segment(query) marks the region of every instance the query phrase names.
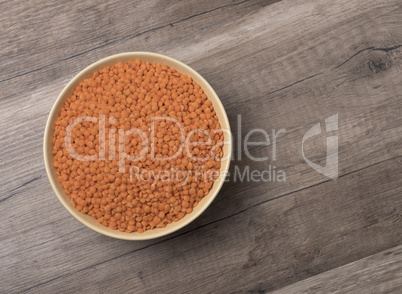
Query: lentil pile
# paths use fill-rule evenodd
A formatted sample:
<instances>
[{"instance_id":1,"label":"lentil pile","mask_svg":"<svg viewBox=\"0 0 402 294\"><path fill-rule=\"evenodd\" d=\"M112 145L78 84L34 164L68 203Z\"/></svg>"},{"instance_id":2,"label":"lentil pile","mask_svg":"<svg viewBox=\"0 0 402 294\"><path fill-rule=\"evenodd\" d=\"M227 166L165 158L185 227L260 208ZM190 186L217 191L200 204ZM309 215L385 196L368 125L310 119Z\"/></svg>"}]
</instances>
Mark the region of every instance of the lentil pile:
<instances>
[{"instance_id":1,"label":"lentil pile","mask_svg":"<svg viewBox=\"0 0 402 294\"><path fill-rule=\"evenodd\" d=\"M165 227L170 223L179 220L192 211L203 197L207 195L219 174L223 142L223 133L211 102L200 87L192 78L164 65L137 60L126 63L118 63L95 72L91 77L84 80L76 87L74 92L66 101L55 124L53 139L54 164L59 181L76 209L95 218L101 224L114 230L130 233ZM70 133L70 139L67 138L68 128L73 121L84 117L93 118L78 121ZM72 155L67 147L68 140L75 153L86 157L87 161ZM156 117L167 117L172 119L160 119L152 121ZM149 149L143 148L148 139ZM147 140L140 136L139 133L145 134ZM121 141L119 134L126 134ZM188 143L182 142L185 135ZM166 171L175 175L166 176ZM129 132L135 128L139 132Z\"/></svg>"}]
</instances>

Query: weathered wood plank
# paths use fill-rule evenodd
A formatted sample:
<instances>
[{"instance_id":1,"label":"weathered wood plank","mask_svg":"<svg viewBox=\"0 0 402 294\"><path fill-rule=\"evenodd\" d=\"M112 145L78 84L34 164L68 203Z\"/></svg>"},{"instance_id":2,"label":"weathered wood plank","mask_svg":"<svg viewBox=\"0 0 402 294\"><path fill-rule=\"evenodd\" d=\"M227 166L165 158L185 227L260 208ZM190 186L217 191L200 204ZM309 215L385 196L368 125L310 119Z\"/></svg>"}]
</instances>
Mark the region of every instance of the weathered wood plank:
<instances>
[{"instance_id":1,"label":"weathered wood plank","mask_svg":"<svg viewBox=\"0 0 402 294\"><path fill-rule=\"evenodd\" d=\"M232 280L232 290L274 289L399 244L401 223L387 223L384 219L397 219L400 214L400 159L402 147L402 118L400 65L402 52L401 4L397 1L318 1L305 2L282 1L266 7L271 1L209 2L195 3L189 0L184 6L142 1L135 10L110 0L91 8L88 1L69 6L38 3L25 6L16 3L0 19L0 25L6 37L0 41L1 79L9 79L0 83L0 143L1 184L0 191L0 235L1 250L0 284L13 291L31 288L35 291L69 285L73 279L76 287L98 287L75 278L83 272L93 274L93 264L104 283L110 279L106 276L113 269L112 277L123 282L116 274L123 273L132 281L131 270L144 271L139 276L148 278L143 291L155 289L165 282L176 292L187 288L178 282L177 277L186 277L202 289L213 289L213 281ZM178 233L159 240L135 243L109 239L88 230L72 218L57 201L47 181L42 162L42 137L47 115L55 98L72 75L91 62L113 53L134 50L158 51L189 63L209 80L220 96L231 120L234 133L238 130L235 118L241 113L243 134L254 128L287 130L279 139L277 160L273 161L271 148L253 148L252 155L269 155L269 162L257 163L244 157L232 163L232 173L235 167L264 170L270 163L286 171L286 183L228 183L210 208L195 222ZM339 113L339 157L340 179L332 182L309 167L301 155L302 137L309 128L335 113ZM315 162L325 164L325 133L306 144L306 155ZM289 218L296 236L288 245L289 229L285 223L277 229L260 230L264 223ZM309 263L314 248L305 239L310 233L315 243L325 247L325 256ZM257 248L257 265L236 269L253 247ZM275 253L278 243L287 257L280 261L260 252L263 245ZM159 268L166 276L153 288L147 284L157 277ZM230 246L231 242L242 244L239 261ZM167 259L170 245L177 256L185 255L178 261ZM176 269L175 273L153 258L154 254ZM222 278L215 276L228 269L235 272L232 276L225 272ZM202 251L196 255L189 254L193 247ZM265 222L254 224L254 214ZM210 243L196 243L206 236ZM149 10L153 4L156 14L151 16ZM372 239L368 238L372 229L377 235ZM272 278L260 275L250 276L261 271ZM34 71L17 77L23 70ZM338 247L347 247L346 252L339 252ZM130 265L134 260L140 260L140 265ZM333 241L338 246L322 245ZM342 229L332 226L340 221ZM309 253L305 257L299 247Z\"/></svg>"},{"instance_id":2,"label":"weathered wood plank","mask_svg":"<svg viewBox=\"0 0 402 294\"><path fill-rule=\"evenodd\" d=\"M39 282L24 282L30 293L42 293L56 290L74 292L81 291L106 292L110 291L121 292L130 291L138 293L177 293L264 293L359 259L400 244L402 240L401 234L402 226L400 218L402 203L400 179L402 174L400 167L402 159L397 158L342 177L342 182L330 181L300 192L250 208L232 217L202 227L140 250L134 248L131 252L104 258L99 262L90 262L73 272L67 271L52 266L49 268L62 274L56 277L42 276ZM59 255L75 256L84 254L80 247L70 248L63 246L56 249ZM30 257L36 259L40 258L39 252L35 251ZM51 244L41 247L44 251L46 247L53 248ZM88 240L83 239L81 244L87 244ZM97 255L93 252L86 254Z\"/></svg>"},{"instance_id":3,"label":"weathered wood plank","mask_svg":"<svg viewBox=\"0 0 402 294\"><path fill-rule=\"evenodd\" d=\"M180 4L175 1L136 1L124 2L110 0L95 4L91 1L71 1L68 5L55 1L35 1L27 5L23 0L12 4L3 3L0 16L0 26L3 36L0 49L1 62L0 67L0 85L3 89L1 96L10 98L23 91L33 91L45 81L49 84L57 79L76 74L78 70L95 61L112 54L127 51L162 51L166 48L175 48L183 40L194 40L204 33L232 20L234 16L241 17L248 13L278 0L230 1L232 0L195 2L189 1Z\"/></svg>"},{"instance_id":4,"label":"weathered wood plank","mask_svg":"<svg viewBox=\"0 0 402 294\"><path fill-rule=\"evenodd\" d=\"M402 287L402 245L387 250L349 264L339 267L335 269L318 275L273 292L271 292L276 294L301 293L391 293L399 293Z\"/></svg>"}]
</instances>

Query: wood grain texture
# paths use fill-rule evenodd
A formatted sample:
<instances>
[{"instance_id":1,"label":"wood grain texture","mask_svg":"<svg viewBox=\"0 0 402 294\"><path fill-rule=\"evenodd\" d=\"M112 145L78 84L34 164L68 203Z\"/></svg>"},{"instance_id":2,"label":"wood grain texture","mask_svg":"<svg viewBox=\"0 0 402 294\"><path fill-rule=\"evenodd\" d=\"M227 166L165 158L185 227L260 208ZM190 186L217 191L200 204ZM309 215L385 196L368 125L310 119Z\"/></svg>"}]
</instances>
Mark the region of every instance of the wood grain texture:
<instances>
[{"instance_id":1,"label":"wood grain texture","mask_svg":"<svg viewBox=\"0 0 402 294\"><path fill-rule=\"evenodd\" d=\"M390 207L401 207L402 203L400 179L402 174L400 170L401 160L397 159L382 163L344 177L341 185L334 180L273 201L269 201L242 211L223 220L200 226L190 231L178 233L160 242L155 242L140 249L136 247L129 251L107 255L103 252L103 258L97 262L89 261L87 267L65 273L28 288L31 293L45 293L57 290L65 292L90 291L97 292L109 289L117 293L130 290L137 293L174 293L178 292L191 293L263 293L345 264L401 243L402 239L400 233L402 225ZM75 266L73 262L80 262L74 258L78 255L85 259L84 252L77 254L77 249L92 241L92 248L99 239L92 235L90 240L80 240L80 246L71 248L62 245L56 249L58 254L69 256L75 260L65 260L64 269ZM41 258L39 250L29 256L37 260ZM370 184L376 187L368 193L363 189ZM382 191L382 181L387 181L387 192ZM375 195L382 192L381 205ZM53 248L52 243L40 246L43 248ZM57 271L54 261L50 261L50 267ZM114 250L125 246L120 242L115 242L120 244ZM45 272L49 274L49 268Z\"/></svg>"},{"instance_id":2,"label":"wood grain texture","mask_svg":"<svg viewBox=\"0 0 402 294\"><path fill-rule=\"evenodd\" d=\"M0 143L1 184L0 189L0 289L5 292L112 292L132 291L141 293L168 292L247 292L256 293L274 290L377 253L401 244L402 184L401 176L402 134L402 80L400 69L402 58L402 9L400 1L348 1L344 0L286 1L189 1L182 3L171 1L105 2L79 1L70 3L34 1L30 2L0 3L0 26L4 36L0 42ZM171 236L144 242L129 242L110 239L89 230L73 219L58 202L47 180L42 161L42 136L48 113L56 97L68 80L82 68L103 57L120 52L141 50L163 53L185 62L201 73L213 86L225 106L235 135L240 130L236 118L241 115L242 138L250 129L287 130L278 138L277 159L273 160L271 147L252 147L250 153L256 156L269 156L268 162L253 162L241 151L242 158L232 161L231 169L265 170L271 164L286 172L286 182L228 182L210 208L192 224ZM315 124L334 114L339 114L339 180L332 181L312 169L303 159L301 151L303 135ZM324 133L305 145L306 156L316 163L325 165L326 137ZM378 279L387 279L396 285L401 270L396 262L395 276L389 278L389 272L378 272Z\"/></svg>"},{"instance_id":3,"label":"wood grain texture","mask_svg":"<svg viewBox=\"0 0 402 294\"><path fill-rule=\"evenodd\" d=\"M402 264L402 245L396 247L329 271L270 293L276 294L297 293L364 293L399 293L402 288L402 274L401 270Z\"/></svg>"}]
</instances>

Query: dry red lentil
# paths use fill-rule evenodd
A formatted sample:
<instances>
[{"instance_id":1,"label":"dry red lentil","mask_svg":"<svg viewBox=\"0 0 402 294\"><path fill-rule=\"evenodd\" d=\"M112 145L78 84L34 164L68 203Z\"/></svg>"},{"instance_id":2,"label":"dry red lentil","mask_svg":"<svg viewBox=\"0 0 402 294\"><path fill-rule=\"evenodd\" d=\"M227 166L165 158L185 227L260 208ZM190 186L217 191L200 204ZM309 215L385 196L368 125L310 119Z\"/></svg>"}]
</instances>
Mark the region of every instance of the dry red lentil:
<instances>
[{"instance_id":1,"label":"dry red lentil","mask_svg":"<svg viewBox=\"0 0 402 294\"><path fill-rule=\"evenodd\" d=\"M200 86L189 77L165 65L137 60L126 63L120 63L101 69L79 84L72 95L66 101L55 124L53 139L54 164L59 181L76 209L93 217L102 225L125 232L141 232L155 228L162 228L174 221L178 221L188 214L210 190L219 170L222 156L223 134L215 110ZM190 141L208 143L208 133L212 144L189 145L189 154L185 149L172 159L163 159L175 154L182 143L182 133L174 122L167 120L155 121L154 154L161 161L153 160L149 151L142 159L135 161L125 160L126 171L133 167L149 171L149 181L137 180L127 172L119 173L119 152L125 152L132 156L139 156L143 147L137 135L126 136L124 144L115 140L114 134L118 134L120 129L125 131L135 128L140 129L151 139L151 118L156 116L173 118L183 125L185 134L191 134ZM69 124L77 118L86 116L97 117L105 114L105 138L100 137L100 121L85 121L76 125L72 132L71 141L73 149L80 155L96 156L102 152L107 156L91 161L84 161L74 158L66 148L65 135ZM160 171L173 169L187 172L188 178L184 182L184 175L163 181L155 177ZM198 178L195 173L201 170L215 176ZM194 157L210 159L206 161L197 161ZM195 128L203 130L191 133Z\"/></svg>"}]
</instances>

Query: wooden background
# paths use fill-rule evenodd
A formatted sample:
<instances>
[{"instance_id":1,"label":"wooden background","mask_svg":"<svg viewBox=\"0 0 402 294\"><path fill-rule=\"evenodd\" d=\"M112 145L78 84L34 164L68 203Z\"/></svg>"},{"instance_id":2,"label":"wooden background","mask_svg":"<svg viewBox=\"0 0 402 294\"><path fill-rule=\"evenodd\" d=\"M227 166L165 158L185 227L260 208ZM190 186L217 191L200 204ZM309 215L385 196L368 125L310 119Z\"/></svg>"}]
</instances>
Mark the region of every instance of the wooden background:
<instances>
[{"instance_id":1,"label":"wooden background","mask_svg":"<svg viewBox=\"0 0 402 294\"><path fill-rule=\"evenodd\" d=\"M1 1L0 6L0 69L0 167L0 292L61 293L262 293L272 291L279 293L322 292L385 293L400 291L402 286L402 74L402 1L396 0L231 1L68 1ZM253 128L287 130L278 140L277 159L273 161L271 147L253 147L251 153L256 156L269 155L269 161L254 162L245 156L232 162L231 168L263 170L270 164L286 172L286 182L227 182L209 209L188 227L161 239L139 242L115 240L89 230L73 218L57 200L46 177L42 154L42 139L47 116L57 96L69 80L84 67L106 56L127 51L150 51L169 55L190 65L205 77L215 89L226 108L234 133L238 131L237 116L241 114L243 135ZM339 117L339 179L331 180L312 169L303 159L301 151L302 136L315 124L334 114ZM306 157L324 166L326 153L326 132L305 144Z\"/></svg>"}]
</instances>

